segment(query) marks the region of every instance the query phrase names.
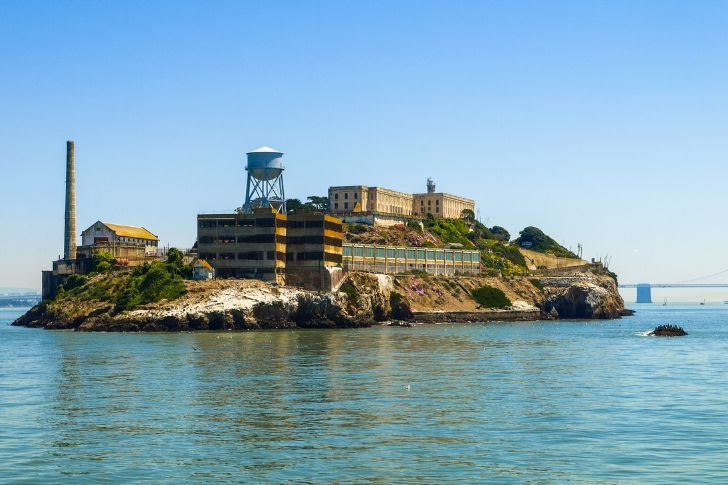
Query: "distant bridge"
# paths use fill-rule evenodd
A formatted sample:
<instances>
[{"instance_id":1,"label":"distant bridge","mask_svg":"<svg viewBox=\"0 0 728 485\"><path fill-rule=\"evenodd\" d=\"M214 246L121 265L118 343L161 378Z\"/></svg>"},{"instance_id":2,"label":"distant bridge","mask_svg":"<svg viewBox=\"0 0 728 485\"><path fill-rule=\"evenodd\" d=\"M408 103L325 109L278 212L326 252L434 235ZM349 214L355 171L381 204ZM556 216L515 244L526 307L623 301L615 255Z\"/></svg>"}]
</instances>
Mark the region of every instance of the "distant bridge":
<instances>
[{"instance_id":1,"label":"distant bridge","mask_svg":"<svg viewBox=\"0 0 728 485\"><path fill-rule=\"evenodd\" d=\"M728 283L718 283L714 284L702 283L677 283L673 284L667 283L638 283L634 284L620 284L619 288L637 288L637 294L636 303L652 303L651 290L653 288L728 288Z\"/></svg>"},{"instance_id":2,"label":"distant bridge","mask_svg":"<svg viewBox=\"0 0 728 485\"><path fill-rule=\"evenodd\" d=\"M25 293L27 294L5 295L0 295L0 307L23 307L36 305L37 303L41 301L42 296L38 293Z\"/></svg>"}]
</instances>

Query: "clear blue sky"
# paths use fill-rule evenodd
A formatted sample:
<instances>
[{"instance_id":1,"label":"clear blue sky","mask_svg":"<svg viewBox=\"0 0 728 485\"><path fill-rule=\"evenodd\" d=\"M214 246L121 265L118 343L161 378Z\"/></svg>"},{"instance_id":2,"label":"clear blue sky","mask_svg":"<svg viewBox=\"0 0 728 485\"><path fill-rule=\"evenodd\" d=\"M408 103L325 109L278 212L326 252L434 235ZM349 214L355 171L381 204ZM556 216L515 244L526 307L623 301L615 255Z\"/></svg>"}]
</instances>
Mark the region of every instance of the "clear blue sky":
<instances>
[{"instance_id":1,"label":"clear blue sky","mask_svg":"<svg viewBox=\"0 0 728 485\"><path fill-rule=\"evenodd\" d=\"M483 222L505 226L514 235L526 225L536 225L569 247L582 242L587 257L609 256L622 281L676 281L728 268L724 247L728 234L725 218L728 171L728 2L391 2L0 2L0 211L0 286L40 287L40 271L62 252L65 140L76 140L78 232L98 220L148 227L166 243L188 248L195 240L195 216L199 211L230 210L241 205L244 194L244 153L264 143L286 152L286 195L300 198L325 192L330 184L367 184L407 191L424 191L426 177L433 176L441 190L475 198Z\"/></svg>"}]
</instances>

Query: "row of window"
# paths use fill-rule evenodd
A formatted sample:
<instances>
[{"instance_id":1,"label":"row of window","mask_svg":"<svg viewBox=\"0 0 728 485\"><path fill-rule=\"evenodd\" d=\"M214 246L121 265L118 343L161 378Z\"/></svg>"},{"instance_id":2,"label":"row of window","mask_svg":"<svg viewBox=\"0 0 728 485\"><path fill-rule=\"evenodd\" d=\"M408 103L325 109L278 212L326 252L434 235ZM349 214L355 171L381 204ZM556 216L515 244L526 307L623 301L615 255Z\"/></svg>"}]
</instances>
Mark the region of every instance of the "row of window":
<instances>
[{"instance_id":1,"label":"row of window","mask_svg":"<svg viewBox=\"0 0 728 485\"><path fill-rule=\"evenodd\" d=\"M292 252L285 254L281 252L267 251L250 251L235 253L231 252L219 253L211 253L201 252L199 257L210 262L221 260L222 261L269 261L273 260L282 261L288 260L289 261L319 261L323 260L328 262L341 263L342 255L320 251L306 252Z\"/></svg>"},{"instance_id":2,"label":"row of window","mask_svg":"<svg viewBox=\"0 0 728 485\"><path fill-rule=\"evenodd\" d=\"M246 219L200 219L197 226L202 229L228 228L241 227L275 227L275 218L270 217L266 218ZM331 221L320 219L313 219L311 220L295 220L285 221L281 220L279 225L293 229L300 228L323 228L327 230L342 232L342 224Z\"/></svg>"},{"instance_id":3,"label":"row of window","mask_svg":"<svg viewBox=\"0 0 728 485\"><path fill-rule=\"evenodd\" d=\"M123 237L119 237L118 240L121 242L144 244L148 246L155 246L155 248L158 244L158 241L138 238Z\"/></svg>"},{"instance_id":4,"label":"row of window","mask_svg":"<svg viewBox=\"0 0 728 485\"><path fill-rule=\"evenodd\" d=\"M398 259L417 260L440 261L469 262L477 263L481 261L479 252L475 251L442 250L420 249L389 248L381 247L359 246L345 245L343 248L343 257L358 257L386 259Z\"/></svg>"},{"instance_id":5,"label":"row of window","mask_svg":"<svg viewBox=\"0 0 728 485\"><path fill-rule=\"evenodd\" d=\"M343 243L342 239L329 237L319 236L296 236L292 237L288 236L286 241L287 245L302 245L306 244L317 245L326 245L338 247L341 247Z\"/></svg>"},{"instance_id":6,"label":"row of window","mask_svg":"<svg viewBox=\"0 0 728 485\"><path fill-rule=\"evenodd\" d=\"M327 237L320 235L294 236L287 237L282 235L266 234L256 234L252 235L245 235L236 237L232 235L210 236L202 236L198 239L200 244L233 244L238 243L261 244L274 244L272 243L293 245L300 244L325 244L327 245L341 247L343 242L341 238Z\"/></svg>"},{"instance_id":7,"label":"row of window","mask_svg":"<svg viewBox=\"0 0 728 485\"><path fill-rule=\"evenodd\" d=\"M257 260L255 261L270 260L277 260L281 261L285 260L285 254L281 252L267 251L251 251L247 252L242 252L236 253L232 252L218 253L214 253L200 252L200 258L209 261L215 261L220 260L227 261L231 261L235 260L242 261Z\"/></svg>"},{"instance_id":8,"label":"row of window","mask_svg":"<svg viewBox=\"0 0 728 485\"><path fill-rule=\"evenodd\" d=\"M275 227L276 217L266 217L264 218L249 218L239 219L235 218L215 219L198 219L198 227L206 229L221 228L248 227Z\"/></svg>"},{"instance_id":9,"label":"row of window","mask_svg":"<svg viewBox=\"0 0 728 485\"><path fill-rule=\"evenodd\" d=\"M251 235L244 235L236 237L233 235L209 236L201 236L199 239L200 244L223 244L246 243L256 243L271 244L275 243L284 244L286 243L286 237L281 235L269 234L255 234Z\"/></svg>"},{"instance_id":10,"label":"row of window","mask_svg":"<svg viewBox=\"0 0 728 485\"><path fill-rule=\"evenodd\" d=\"M349 198L349 193L346 192L342 195L344 195L343 199L348 200ZM356 200L358 199L358 194L359 193L355 192L353 194L353 199ZM339 200L339 193L335 193L334 196L334 200Z\"/></svg>"}]
</instances>

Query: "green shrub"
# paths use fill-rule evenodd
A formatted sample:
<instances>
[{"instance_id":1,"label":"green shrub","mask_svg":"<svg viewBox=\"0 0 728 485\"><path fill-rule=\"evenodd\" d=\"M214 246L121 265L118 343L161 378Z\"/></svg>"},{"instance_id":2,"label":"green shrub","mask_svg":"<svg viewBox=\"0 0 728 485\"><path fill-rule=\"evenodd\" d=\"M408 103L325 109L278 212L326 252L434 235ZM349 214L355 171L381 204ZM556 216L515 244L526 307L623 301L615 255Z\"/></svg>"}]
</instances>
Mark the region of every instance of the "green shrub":
<instances>
[{"instance_id":1,"label":"green shrub","mask_svg":"<svg viewBox=\"0 0 728 485\"><path fill-rule=\"evenodd\" d=\"M346 294L351 302L354 303L358 301L358 296L359 296L357 288L349 281L345 281L340 287L339 291L340 291Z\"/></svg>"},{"instance_id":2,"label":"green shrub","mask_svg":"<svg viewBox=\"0 0 728 485\"><path fill-rule=\"evenodd\" d=\"M92 258L92 266L91 271L94 273L103 273L111 271L113 269L114 257L108 252L101 251L94 254Z\"/></svg>"},{"instance_id":3,"label":"green shrub","mask_svg":"<svg viewBox=\"0 0 728 485\"><path fill-rule=\"evenodd\" d=\"M417 220L411 219L407 221L407 228L421 232L422 228L420 224Z\"/></svg>"},{"instance_id":4,"label":"green shrub","mask_svg":"<svg viewBox=\"0 0 728 485\"><path fill-rule=\"evenodd\" d=\"M537 288L538 290L543 291L544 289L544 287L541 281L537 279L534 278L529 280L533 286Z\"/></svg>"},{"instance_id":5,"label":"green shrub","mask_svg":"<svg viewBox=\"0 0 728 485\"><path fill-rule=\"evenodd\" d=\"M347 227L344 228L344 232L347 232L353 234L362 234L368 231L369 227L367 225L361 224L347 224Z\"/></svg>"},{"instance_id":6,"label":"green shrub","mask_svg":"<svg viewBox=\"0 0 728 485\"><path fill-rule=\"evenodd\" d=\"M512 303L500 289L487 286L483 286L472 291L471 294L474 300L483 307L494 308L510 307Z\"/></svg>"},{"instance_id":7,"label":"green shrub","mask_svg":"<svg viewBox=\"0 0 728 485\"><path fill-rule=\"evenodd\" d=\"M521 235L514 242L519 245L535 251L554 255L560 257L576 258L577 256L573 253L559 244L553 239L538 228L533 226L528 226L518 233Z\"/></svg>"},{"instance_id":8,"label":"green shrub","mask_svg":"<svg viewBox=\"0 0 728 485\"><path fill-rule=\"evenodd\" d=\"M470 225L463 220L458 219L428 218L425 222L426 227L428 231L437 236L445 243L456 243L461 244L466 248L472 248L475 246L468 236L470 232Z\"/></svg>"},{"instance_id":9,"label":"green shrub","mask_svg":"<svg viewBox=\"0 0 728 485\"><path fill-rule=\"evenodd\" d=\"M66 281L63 285L63 288L68 291L82 286L88 281L88 277L84 275L72 274Z\"/></svg>"}]
</instances>

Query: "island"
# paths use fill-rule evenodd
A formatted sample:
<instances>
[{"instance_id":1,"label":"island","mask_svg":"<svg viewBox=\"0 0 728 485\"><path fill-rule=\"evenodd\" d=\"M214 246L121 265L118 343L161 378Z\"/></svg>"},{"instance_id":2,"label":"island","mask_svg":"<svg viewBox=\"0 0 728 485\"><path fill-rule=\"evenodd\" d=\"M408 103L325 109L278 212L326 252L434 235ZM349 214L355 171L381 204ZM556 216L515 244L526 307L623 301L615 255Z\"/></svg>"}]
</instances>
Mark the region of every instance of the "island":
<instances>
[{"instance_id":1,"label":"island","mask_svg":"<svg viewBox=\"0 0 728 485\"><path fill-rule=\"evenodd\" d=\"M523 321L566 319L610 319L629 314L617 289L617 277L600 263L583 261L534 227L526 228L515 241L502 227L487 228L475 220L430 218L423 223L382 227L354 224L344 224L345 244L389 245L395 247L418 245L432 250L459 245L475 248L481 256L482 268L475 274L434 274L419 270L391 274L347 269L332 288L323 291L249 278L191 279L192 268L185 254L172 248L165 259L130 268L121 266L107 253L96 253L92 259L90 274L70 276L59 288L54 298L44 300L13 323L21 326L84 331L167 331L366 327L376 324Z\"/></svg>"}]
</instances>

